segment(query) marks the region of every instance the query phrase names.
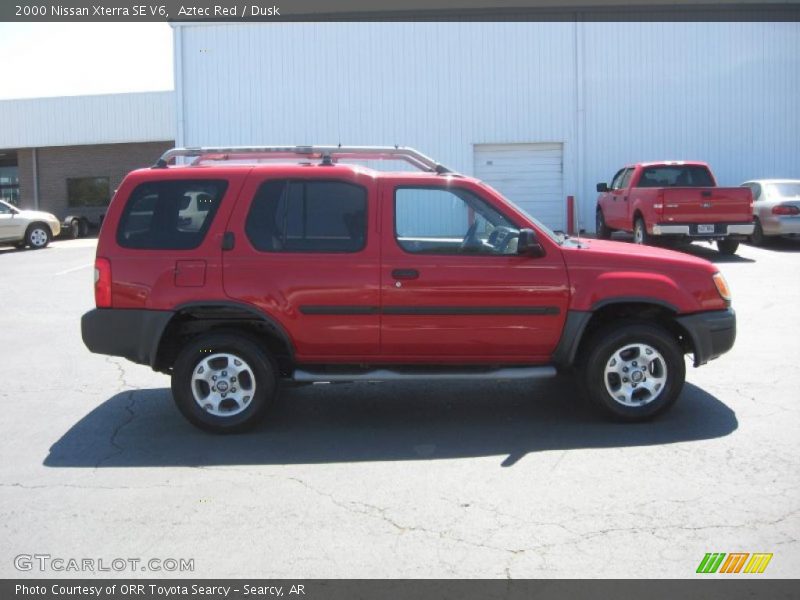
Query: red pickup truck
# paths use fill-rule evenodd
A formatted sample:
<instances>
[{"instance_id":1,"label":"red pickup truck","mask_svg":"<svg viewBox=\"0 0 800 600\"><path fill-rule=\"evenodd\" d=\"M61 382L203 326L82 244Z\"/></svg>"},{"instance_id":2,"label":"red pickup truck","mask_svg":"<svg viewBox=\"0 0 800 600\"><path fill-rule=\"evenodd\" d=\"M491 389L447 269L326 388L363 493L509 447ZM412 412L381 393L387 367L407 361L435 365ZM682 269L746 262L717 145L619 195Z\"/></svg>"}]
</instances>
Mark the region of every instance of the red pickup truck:
<instances>
[{"instance_id":1,"label":"red pickup truck","mask_svg":"<svg viewBox=\"0 0 800 600\"><path fill-rule=\"evenodd\" d=\"M666 244L693 240L716 241L719 251L724 254L735 254L740 241L753 233L753 198L749 188L733 187L717 187L716 181L707 164L699 162L673 161L662 161L635 164L624 167L615 174L610 185L603 183L597 184L598 198L596 212L596 235L602 239L608 239L615 230L632 232L635 244L651 244L660 239Z\"/></svg>"}]
</instances>

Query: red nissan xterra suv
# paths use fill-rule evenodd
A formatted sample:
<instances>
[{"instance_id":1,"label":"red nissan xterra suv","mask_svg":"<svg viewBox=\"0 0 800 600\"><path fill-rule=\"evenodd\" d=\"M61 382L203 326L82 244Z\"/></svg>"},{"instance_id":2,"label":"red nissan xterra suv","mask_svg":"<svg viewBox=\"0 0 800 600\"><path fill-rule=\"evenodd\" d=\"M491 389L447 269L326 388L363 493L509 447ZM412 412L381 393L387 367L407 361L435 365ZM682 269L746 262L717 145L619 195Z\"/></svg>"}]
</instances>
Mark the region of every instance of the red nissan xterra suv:
<instances>
[{"instance_id":1,"label":"red nissan xterra suv","mask_svg":"<svg viewBox=\"0 0 800 600\"><path fill-rule=\"evenodd\" d=\"M613 416L632 421L650 418L674 404L685 382L684 354L691 353L697 367L731 349L735 338L735 319L726 282L710 262L672 251L608 241L573 239L553 232L482 182L450 171L409 148L306 147L196 148L170 150L151 168L134 171L125 178L110 205L99 236L95 272L96 308L82 316L82 339L92 352L120 356L171 375L173 396L181 412L196 426L221 433L254 426L272 401L281 382L340 382L418 379L515 379L549 377L576 366L587 396ZM352 164L353 160L403 160L419 169L415 172L383 172ZM189 165L169 166L174 157L195 159Z\"/></svg>"}]
</instances>

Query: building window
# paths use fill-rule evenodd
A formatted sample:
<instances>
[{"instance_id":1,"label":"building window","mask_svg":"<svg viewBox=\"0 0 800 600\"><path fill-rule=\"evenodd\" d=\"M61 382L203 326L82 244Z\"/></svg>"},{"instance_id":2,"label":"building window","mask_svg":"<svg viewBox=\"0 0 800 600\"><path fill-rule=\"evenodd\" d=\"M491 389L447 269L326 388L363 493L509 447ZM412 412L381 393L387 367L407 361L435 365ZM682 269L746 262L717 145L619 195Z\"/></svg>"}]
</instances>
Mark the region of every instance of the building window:
<instances>
[{"instance_id":1,"label":"building window","mask_svg":"<svg viewBox=\"0 0 800 600\"><path fill-rule=\"evenodd\" d=\"M108 177L85 177L81 178L67 178L68 205L71 207L108 206L110 199L110 186Z\"/></svg>"},{"instance_id":2,"label":"building window","mask_svg":"<svg viewBox=\"0 0 800 600\"><path fill-rule=\"evenodd\" d=\"M8 202L16 206L19 202L19 186L18 167L15 165L4 165L0 164L0 200Z\"/></svg>"}]
</instances>

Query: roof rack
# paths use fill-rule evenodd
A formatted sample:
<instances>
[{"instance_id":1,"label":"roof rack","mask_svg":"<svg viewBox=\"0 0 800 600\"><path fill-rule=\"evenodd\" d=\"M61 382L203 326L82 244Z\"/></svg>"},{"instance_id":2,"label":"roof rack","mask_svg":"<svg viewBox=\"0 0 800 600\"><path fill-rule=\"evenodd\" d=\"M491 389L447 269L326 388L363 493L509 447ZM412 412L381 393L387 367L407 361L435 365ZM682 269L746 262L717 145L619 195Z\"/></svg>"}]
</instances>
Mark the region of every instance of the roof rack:
<instances>
[{"instance_id":1,"label":"roof rack","mask_svg":"<svg viewBox=\"0 0 800 600\"><path fill-rule=\"evenodd\" d=\"M290 158L319 159L323 165L333 164L334 160L347 159L370 160L402 160L424 171L440 174L452 173L452 171L425 155L412 148L400 146L295 146L291 147L271 146L234 146L230 147L192 147L174 148L165 152L152 168L165 168L172 159L179 157L191 157L195 159L192 164L197 164L204 160L241 160L251 158L266 158L271 159Z\"/></svg>"}]
</instances>

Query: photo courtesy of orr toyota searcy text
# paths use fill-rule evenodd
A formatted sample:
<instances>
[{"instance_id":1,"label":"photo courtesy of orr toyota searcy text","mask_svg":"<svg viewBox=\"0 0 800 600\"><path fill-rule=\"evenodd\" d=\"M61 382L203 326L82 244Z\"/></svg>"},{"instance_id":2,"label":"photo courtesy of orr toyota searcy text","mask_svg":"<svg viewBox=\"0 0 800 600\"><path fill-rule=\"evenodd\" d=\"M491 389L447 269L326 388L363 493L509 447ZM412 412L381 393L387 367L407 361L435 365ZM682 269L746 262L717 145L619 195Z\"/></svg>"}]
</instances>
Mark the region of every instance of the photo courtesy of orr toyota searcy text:
<instances>
[{"instance_id":1,"label":"photo courtesy of orr toyota searcy text","mask_svg":"<svg viewBox=\"0 0 800 600\"><path fill-rule=\"evenodd\" d=\"M305 595L304 584L295 584L286 589L282 586L273 586L244 584L239 587L220 585L201 585L197 584L185 585L129 584L87 585L52 584L48 585L35 585L15 584L15 596L44 596L48 595L66 597L98 597L118 594L134 597L156 597L164 599L181 596L205 596L217 598L229 598L233 593L239 596L280 597L288 595L299 597Z\"/></svg>"}]
</instances>

